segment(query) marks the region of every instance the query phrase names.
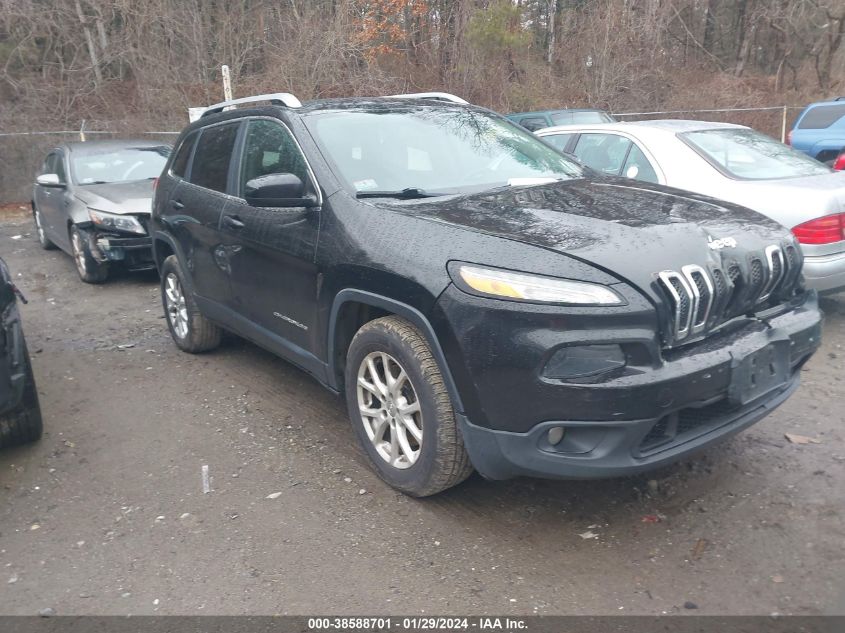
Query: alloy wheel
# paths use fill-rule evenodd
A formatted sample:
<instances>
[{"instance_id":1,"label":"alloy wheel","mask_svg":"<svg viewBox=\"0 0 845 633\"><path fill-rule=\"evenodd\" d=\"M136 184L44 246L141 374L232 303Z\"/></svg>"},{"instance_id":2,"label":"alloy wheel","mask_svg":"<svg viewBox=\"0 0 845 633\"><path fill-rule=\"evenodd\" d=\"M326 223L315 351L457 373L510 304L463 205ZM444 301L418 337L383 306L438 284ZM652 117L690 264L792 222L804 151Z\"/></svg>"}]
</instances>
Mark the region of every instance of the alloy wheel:
<instances>
[{"instance_id":1,"label":"alloy wheel","mask_svg":"<svg viewBox=\"0 0 845 633\"><path fill-rule=\"evenodd\" d=\"M358 405L365 431L376 451L389 465L399 469L405 469L414 465L419 457L423 439L422 413L416 392L406 371L395 358L384 352L372 352L363 359L358 370L357 391Z\"/></svg>"},{"instance_id":2,"label":"alloy wheel","mask_svg":"<svg viewBox=\"0 0 845 633\"><path fill-rule=\"evenodd\" d=\"M188 331L188 318L186 302L180 281L175 273L171 272L165 277L165 291L164 289L167 316L168 320L177 336L182 339L186 338Z\"/></svg>"},{"instance_id":3,"label":"alloy wheel","mask_svg":"<svg viewBox=\"0 0 845 633\"><path fill-rule=\"evenodd\" d=\"M84 244L82 237L78 230L72 230L72 247L74 260L80 273L83 277L88 274L87 267L87 262Z\"/></svg>"},{"instance_id":4,"label":"alloy wheel","mask_svg":"<svg viewBox=\"0 0 845 633\"><path fill-rule=\"evenodd\" d=\"M38 236L40 242L44 243L45 239L45 233L42 225L40 213L37 209L34 212L34 217Z\"/></svg>"}]
</instances>

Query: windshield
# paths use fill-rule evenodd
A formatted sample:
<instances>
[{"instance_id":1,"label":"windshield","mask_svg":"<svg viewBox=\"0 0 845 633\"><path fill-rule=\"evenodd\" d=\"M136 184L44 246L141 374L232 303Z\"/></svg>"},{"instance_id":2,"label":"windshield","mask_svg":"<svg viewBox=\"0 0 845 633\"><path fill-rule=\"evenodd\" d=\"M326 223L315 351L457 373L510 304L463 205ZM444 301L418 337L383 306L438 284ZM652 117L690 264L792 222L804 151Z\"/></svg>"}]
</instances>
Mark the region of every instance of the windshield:
<instances>
[{"instance_id":1,"label":"windshield","mask_svg":"<svg viewBox=\"0 0 845 633\"><path fill-rule=\"evenodd\" d=\"M750 129L716 129L680 134L681 138L700 152L707 160L733 177L744 179L777 179L826 174L832 171L821 163L765 135Z\"/></svg>"},{"instance_id":2,"label":"windshield","mask_svg":"<svg viewBox=\"0 0 845 633\"><path fill-rule=\"evenodd\" d=\"M157 146L155 147L131 147L107 150L101 152L72 155L72 167L75 183L80 185L122 182L149 179L159 177L171 152L170 146Z\"/></svg>"},{"instance_id":3,"label":"windshield","mask_svg":"<svg viewBox=\"0 0 845 633\"><path fill-rule=\"evenodd\" d=\"M581 169L527 131L487 114L463 108L423 107L402 111L336 112L315 114L307 119L307 125L350 188L363 196L367 192L399 192L410 189L423 190L431 195L479 191L497 186L525 184L582 177Z\"/></svg>"}]
</instances>

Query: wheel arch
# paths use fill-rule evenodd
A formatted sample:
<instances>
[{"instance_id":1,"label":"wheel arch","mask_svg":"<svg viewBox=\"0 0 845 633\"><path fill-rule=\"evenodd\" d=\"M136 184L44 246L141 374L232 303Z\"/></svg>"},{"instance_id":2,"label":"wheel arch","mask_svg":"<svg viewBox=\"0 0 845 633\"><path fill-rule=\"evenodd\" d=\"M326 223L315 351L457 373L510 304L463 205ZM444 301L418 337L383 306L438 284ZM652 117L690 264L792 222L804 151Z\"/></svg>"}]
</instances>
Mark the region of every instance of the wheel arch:
<instances>
[{"instance_id":1,"label":"wheel arch","mask_svg":"<svg viewBox=\"0 0 845 633\"><path fill-rule=\"evenodd\" d=\"M159 275L161 275L161 270L163 263L168 256L175 255L184 274L184 280L190 292L194 293L193 281L189 273L189 269L186 265L186 260L182 251L177 242L169 235L161 231L155 231L152 236L152 248L154 260Z\"/></svg>"},{"instance_id":2,"label":"wheel arch","mask_svg":"<svg viewBox=\"0 0 845 633\"><path fill-rule=\"evenodd\" d=\"M417 327L425 338L440 369L456 412L463 412L462 402L441 346L432 325L424 314L413 306L372 292L355 289L344 289L337 293L333 301L330 314L327 345L328 381L332 389L341 391L343 386L343 369L348 345L355 333L364 323L383 316L394 315L404 318ZM362 306L367 317L362 323L360 318Z\"/></svg>"}]
</instances>

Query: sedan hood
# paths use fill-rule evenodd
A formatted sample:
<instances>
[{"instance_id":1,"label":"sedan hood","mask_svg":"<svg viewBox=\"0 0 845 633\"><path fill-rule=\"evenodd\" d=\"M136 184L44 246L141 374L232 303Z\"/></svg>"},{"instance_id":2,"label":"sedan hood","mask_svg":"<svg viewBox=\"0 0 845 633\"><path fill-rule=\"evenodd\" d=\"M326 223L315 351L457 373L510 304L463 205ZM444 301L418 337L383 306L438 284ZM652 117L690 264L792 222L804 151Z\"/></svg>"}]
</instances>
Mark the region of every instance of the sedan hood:
<instances>
[{"instance_id":1,"label":"sedan hood","mask_svg":"<svg viewBox=\"0 0 845 633\"><path fill-rule=\"evenodd\" d=\"M708 279L688 277L689 287L699 283L715 287L711 308L708 325L751 309L776 287L785 296L798 280L801 258L791 234L779 224L749 209L679 190L622 179L577 180L531 187L502 188L478 194L418 202L411 205L416 216L540 247L586 262L640 289L656 304L671 302L671 291L659 275L665 271L681 272L684 267L697 266L707 272ZM782 249L779 264L770 264L766 249L773 246Z\"/></svg>"},{"instance_id":2,"label":"sedan hood","mask_svg":"<svg viewBox=\"0 0 845 633\"><path fill-rule=\"evenodd\" d=\"M140 214L150 215L153 192L153 180L148 180L127 182L83 185L77 186L74 191L75 196L88 206L92 208L110 213L139 215Z\"/></svg>"}]
</instances>

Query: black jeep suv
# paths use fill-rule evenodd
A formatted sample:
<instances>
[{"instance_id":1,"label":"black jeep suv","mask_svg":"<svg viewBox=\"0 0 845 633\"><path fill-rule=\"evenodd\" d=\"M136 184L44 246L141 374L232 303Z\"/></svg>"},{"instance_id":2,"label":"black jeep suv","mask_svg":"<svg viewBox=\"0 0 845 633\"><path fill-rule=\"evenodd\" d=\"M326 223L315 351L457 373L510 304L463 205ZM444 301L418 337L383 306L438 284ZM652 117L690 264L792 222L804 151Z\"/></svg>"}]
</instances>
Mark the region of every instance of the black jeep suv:
<instances>
[{"instance_id":1,"label":"black jeep suv","mask_svg":"<svg viewBox=\"0 0 845 633\"><path fill-rule=\"evenodd\" d=\"M431 495L464 480L473 468L493 480L520 475L586 479L638 472L669 462L751 425L787 399L798 386L799 369L819 345L820 317L815 294L802 286L800 248L787 230L751 210L665 187L592 175L503 117L441 93L301 102L289 94L263 95L212 106L182 133L154 194L152 233L168 326L177 345L188 353L214 349L226 328L291 361L332 390L345 395L353 427L379 475L397 489L416 496Z\"/></svg>"}]
</instances>

